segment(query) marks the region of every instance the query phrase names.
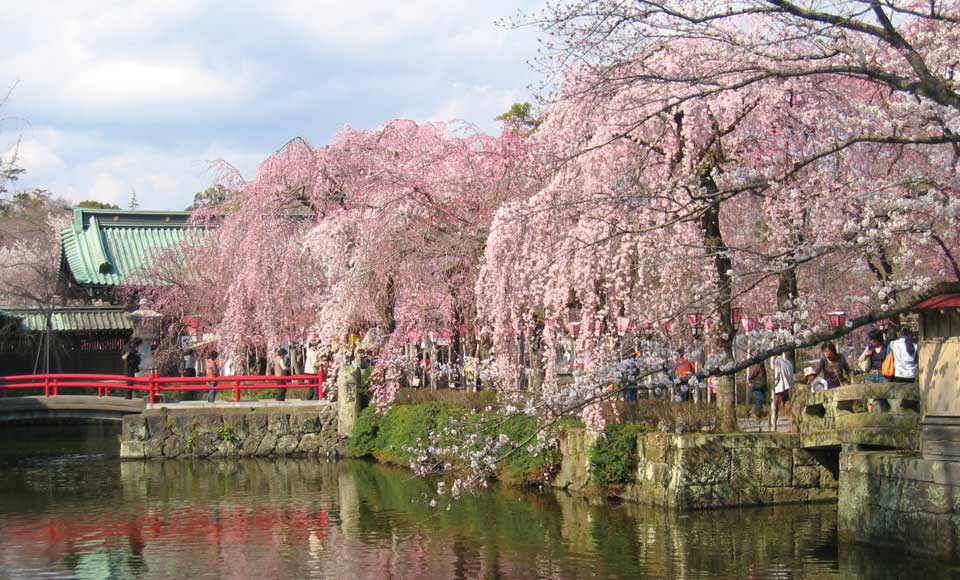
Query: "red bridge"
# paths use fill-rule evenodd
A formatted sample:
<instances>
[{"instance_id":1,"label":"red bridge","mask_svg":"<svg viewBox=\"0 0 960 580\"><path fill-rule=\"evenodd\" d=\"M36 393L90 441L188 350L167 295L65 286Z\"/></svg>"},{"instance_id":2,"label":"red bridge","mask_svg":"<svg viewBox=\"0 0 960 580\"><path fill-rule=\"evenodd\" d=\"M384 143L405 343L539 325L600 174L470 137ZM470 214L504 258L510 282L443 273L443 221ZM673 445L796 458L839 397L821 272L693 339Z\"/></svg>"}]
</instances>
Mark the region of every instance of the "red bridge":
<instances>
[{"instance_id":1,"label":"red bridge","mask_svg":"<svg viewBox=\"0 0 960 580\"><path fill-rule=\"evenodd\" d=\"M125 414L142 412L149 404L178 405L169 395L176 392L206 392L211 389L229 392L233 403L256 403L256 399L241 399L244 391L260 391L281 389L316 389L318 400L323 401L325 376L322 372L318 375L271 376L258 375L217 377L160 377L155 374L142 377L128 377L120 375L80 374L21 375L0 377L0 422L48 417L118 420ZM132 400L125 397L130 390L134 393ZM310 404L312 401L296 401L297 404Z\"/></svg>"}]
</instances>

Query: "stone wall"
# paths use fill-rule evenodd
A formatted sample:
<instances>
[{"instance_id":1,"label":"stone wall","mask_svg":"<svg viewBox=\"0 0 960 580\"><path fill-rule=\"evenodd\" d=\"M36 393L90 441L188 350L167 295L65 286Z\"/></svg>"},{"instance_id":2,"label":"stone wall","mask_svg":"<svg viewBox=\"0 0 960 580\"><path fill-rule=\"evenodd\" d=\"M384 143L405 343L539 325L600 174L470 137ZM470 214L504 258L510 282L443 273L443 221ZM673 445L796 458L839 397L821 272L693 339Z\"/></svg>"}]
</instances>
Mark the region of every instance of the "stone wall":
<instances>
[{"instance_id":1,"label":"stone wall","mask_svg":"<svg viewBox=\"0 0 960 580\"><path fill-rule=\"evenodd\" d=\"M596 437L588 434L584 429L571 428L566 430L559 436L559 449L561 457L560 467L552 486L573 491L580 491L590 486L589 461L590 450L595 443Z\"/></svg>"},{"instance_id":2,"label":"stone wall","mask_svg":"<svg viewBox=\"0 0 960 580\"><path fill-rule=\"evenodd\" d=\"M800 448L798 435L785 433L719 434L697 434L681 435L656 433L639 436L637 482L627 493L628 497L644 503L686 509L824 501L836 501L838 488L836 451L808 451Z\"/></svg>"},{"instance_id":3,"label":"stone wall","mask_svg":"<svg viewBox=\"0 0 960 580\"><path fill-rule=\"evenodd\" d=\"M121 459L135 459L297 456L320 456L332 458L340 456L346 440L337 434L337 409L334 404L298 408L270 407L248 408L197 408L169 410L164 408L147 411L141 415L130 415L124 418L121 442Z\"/></svg>"},{"instance_id":4,"label":"stone wall","mask_svg":"<svg viewBox=\"0 0 960 580\"><path fill-rule=\"evenodd\" d=\"M618 491L623 498L637 502L683 509L825 501L836 501L838 489L838 450L808 451L800 448L799 435L782 433L710 434L683 434L651 433L638 435L637 447L638 459L635 482ZM589 455L595 440L581 429L569 429L560 437L561 467L552 485L578 492L590 490Z\"/></svg>"},{"instance_id":5,"label":"stone wall","mask_svg":"<svg viewBox=\"0 0 960 580\"><path fill-rule=\"evenodd\" d=\"M867 452L844 452L841 461L841 481L838 505L838 529L841 540L887 546L897 549L932 555L942 559L960 561L960 463L924 460L918 453L882 451Z\"/></svg>"}]
</instances>

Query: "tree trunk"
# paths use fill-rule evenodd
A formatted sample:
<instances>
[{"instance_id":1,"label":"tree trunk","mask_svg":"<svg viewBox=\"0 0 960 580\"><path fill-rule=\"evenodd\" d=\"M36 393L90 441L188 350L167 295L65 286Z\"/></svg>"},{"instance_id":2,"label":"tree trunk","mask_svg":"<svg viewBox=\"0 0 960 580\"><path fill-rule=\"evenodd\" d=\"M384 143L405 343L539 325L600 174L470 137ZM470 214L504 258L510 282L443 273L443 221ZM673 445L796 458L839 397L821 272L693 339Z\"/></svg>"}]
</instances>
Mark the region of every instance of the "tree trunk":
<instances>
[{"instance_id":1,"label":"tree trunk","mask_svg":"<svg viewBox=\"0 0 960 580\"><path fill-rule=\"evenodd\" d=\"M778 276L778 287L777 294L778 306L781 311L792 310L792 308L785 307L789 301L792 304L798 297L798 280L795 267L792 267L780 272ZM792 364L796 367L796 349L790 349L785 354Z\"/></svg>"},{"instance_id":2,"label":"tree trunk","mask_svg":"<svg viewBox=\"0 0 960 580\"><path fill-rule=\"evenodd\" d=\"M728 249L723 238L720 226L720 201L712 201L701 217L699 223L703 235L708 258L712 258L717 278L715 306L720 318L720 331L712 335L711 352L722 353L726 359L733 360L733 342L734 330L732 326L730 313L732 298L732 280L729 272L733 269ZM717 392L717 399L719 419L719 429L724 432L734 432L737 428L735 407L734 384L732 376L719 377ZM707 196L717 193L718 189L709 169L704 169L704 175L700 180Z\"/></svg>"}]
</instances>

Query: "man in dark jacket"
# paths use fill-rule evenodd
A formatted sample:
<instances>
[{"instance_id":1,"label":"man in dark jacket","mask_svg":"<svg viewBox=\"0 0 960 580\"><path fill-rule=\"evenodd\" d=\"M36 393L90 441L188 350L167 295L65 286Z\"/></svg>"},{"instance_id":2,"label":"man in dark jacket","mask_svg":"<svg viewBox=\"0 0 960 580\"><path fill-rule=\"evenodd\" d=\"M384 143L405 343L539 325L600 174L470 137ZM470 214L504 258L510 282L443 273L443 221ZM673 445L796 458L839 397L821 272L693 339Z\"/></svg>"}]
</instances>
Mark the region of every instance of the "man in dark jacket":
<instances>
[{"instance_id":1,"label":"man in dark jacket","mask_svg":"<svg viewBox=\"0 0 960 580\"><path fill-rule=\"evenodd\" d=\"M142 344L142 338L133 338L124 349L122 356L124 367L124 376L131 377L135 377L137 372L140 370L141 357L139 352L139 348ZM125 398L132 399L133 393L133 389L126 389ZM128 385L131 386L135 383L129 380Z\"/></svg>"}]
</instances>

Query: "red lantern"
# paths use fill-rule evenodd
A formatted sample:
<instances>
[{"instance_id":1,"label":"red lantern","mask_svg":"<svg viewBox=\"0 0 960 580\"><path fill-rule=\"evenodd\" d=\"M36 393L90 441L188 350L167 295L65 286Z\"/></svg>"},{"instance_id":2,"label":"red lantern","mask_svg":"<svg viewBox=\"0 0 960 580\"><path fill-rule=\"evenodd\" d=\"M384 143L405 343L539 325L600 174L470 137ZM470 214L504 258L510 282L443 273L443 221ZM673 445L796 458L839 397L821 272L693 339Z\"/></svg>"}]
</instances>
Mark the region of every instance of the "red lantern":
<instances>
[{"instance_id":1,"label":"red lantern","mask_svg":"<svg viewBox=\"0 0 960 580\"><path fill-rule=\"evenodd\" d=\"M757 323L757 318L753 317L746 317L741 320L742 327L747 333L752 332L756 329Z\"/></svg>"},{"instance_id":2,"label":"red lantern","mask_svg":"<svg viewBox=\"0 0 960 580\"><path fill-rule=\"evenodd\" d=\"M432 342L436 342L438 335L439 334L434 331L430 331L429 333L428 331L428 337L431 343Z\"/></svg>"},{"instance_id":3,"label":"red lantern","mask_svg":"<svg viewBox=\"0 0 960 580\"><path fill-rule=\"evenodd\" d=\"M661 323L661 329L662 329L664 333L668 333L669 334L671 332L674 325L674 321L672 320L667 320Z\"/></svg>"},{"instance_id":4,"label":"red lantern","mask_svg":"<svg viewBox=\"0 0 960 580\"><path fill-rule=\"evenodd\" d=\"M881 319L883 320L878 320L876 323L876 327L881 331L885 330L890 326L891 322L889 319Z\"/></svg>"},{"instance_id":5,"label":"red lantern","mask_svg":"<svg viewBox=\"0 0 960 580\"><path fill-rule=\"evenodd\" d=\"M706 320L705 320L703 324L703 328L705 332L709 332L713 329L713 324L712 320L708 319Z\"/></svg>"},{"instance_id":6,"label":"red lantern","mask_svg":"<svg viewBox=\"0 0 960 580\"><path fill-rule=\"evenodd\" d=\"M631 324L631 319L626 317L620 317L616 318L616 326L619 333L623 334L628 332Z\"/></svg>"},{"instance_id":7,"label":"red lantern","mask_svg":"<svg viewBox=\"0 0 960 580\"><path fill-rule=\"evenodd\" d=\"M481 327L478 325L474 325L474 334L475 338L479 340L481 337Z\"/></svg>"},{"instance_id":8,"label":"red lantern","mask_svg":"<svg viewBox=\"0 0 960 580\"><path fill-rule=\"evenodd\" d=\"M846 320L846 313L842 311L835 311L833 312L828 312L827 316L831 327L837 328L845 324Z\"/></svg>"},{"instance_id":9,"label":"red lantern","mask_svg":"<svg viewBox=\"0 0 960 580\"><path fill-rule=\"evenodd\" d=\"M581 323L579 322L571 322L567 324L567 330L569 335L574 338L578 337L580 329Z\"/></svg>"},{"instance_id":10,"label":"red lantern","mask_svg":"<svg viewBox=\"0 0 960 580\"><path fill-rule=\"evenodd\" d=\"M770 331L775 329L776 324L773 319L771 314L761 314L760 319L763 323L764 329Z\"/></svg>"},{"instance_id":11,"label":"red lantern","mask_svg":"<svg viewBox=\"0 0 960 580\"><path fill-rule=\"evenodd\" d=\"M694 312L692 313L688 313L687 316L688 324L693 328L701 327L703 323L703 314L699 312Z\"/></svg>"},{"instance_id":12,"label":"red lantern","mask_svg":"<svg viewBox=\"0 0 960 580\"><path fill-rule=\"evenodd\" d=\"M735 307L730 310L731 322L732 326L736 326L741 323L744 315L744 310L740 307Z\"/></svg>"}]
</instances>

